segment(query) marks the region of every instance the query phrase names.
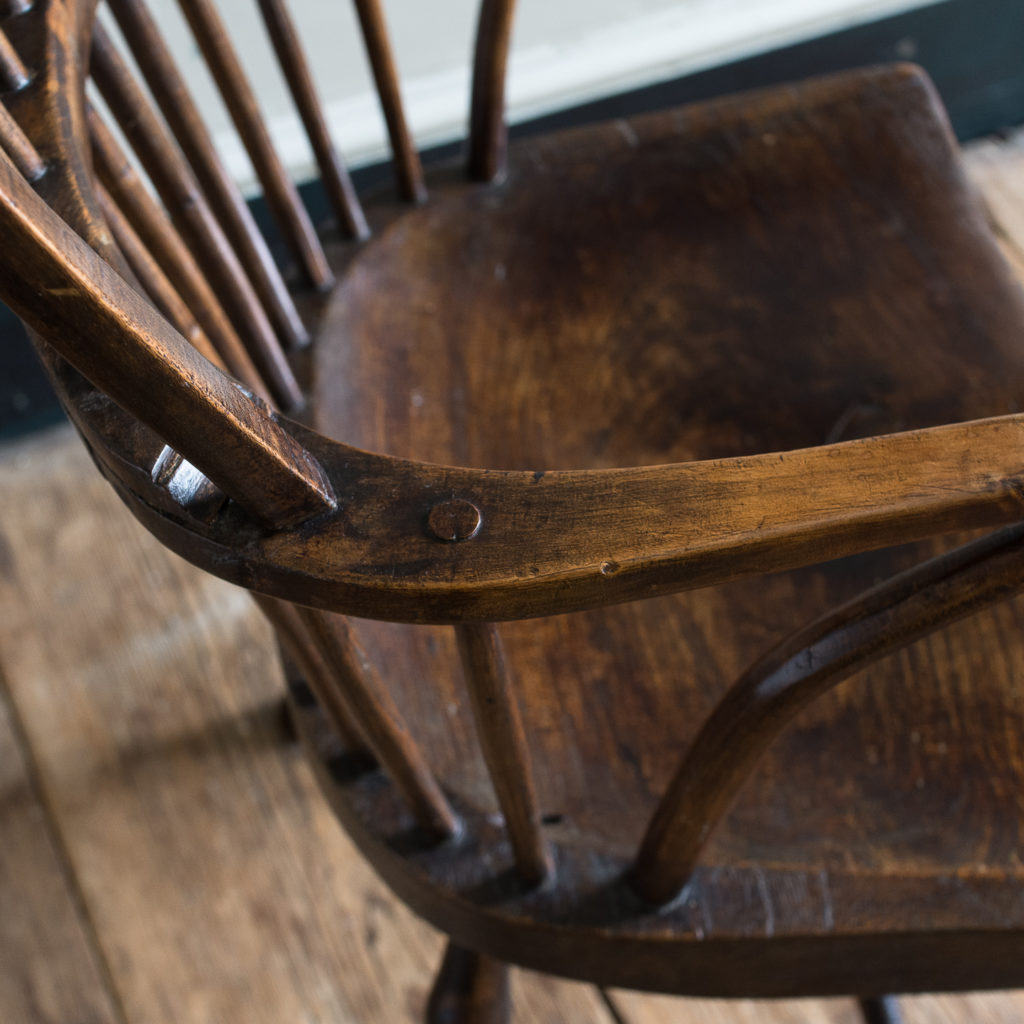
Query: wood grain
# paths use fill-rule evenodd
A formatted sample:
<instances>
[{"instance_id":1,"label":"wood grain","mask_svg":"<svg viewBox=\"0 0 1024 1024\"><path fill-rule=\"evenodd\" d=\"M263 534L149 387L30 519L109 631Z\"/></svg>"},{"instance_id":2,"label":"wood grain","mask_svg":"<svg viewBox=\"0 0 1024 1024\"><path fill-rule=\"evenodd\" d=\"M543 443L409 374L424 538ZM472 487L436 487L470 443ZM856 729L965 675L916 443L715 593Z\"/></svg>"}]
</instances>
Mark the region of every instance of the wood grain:
<instances>
[{"instance_id":1,"label":"wood grain","mask_svg":"<svg viewBox=\"0 0 1024 1024\"><path fill-rule=\"evenodd\" d=\"M413 202L424 202L427 194L421 162L407 124L401 94L401 90L384 15L380 0L354 0L360 22L363 38L386 123L393 155L399 195L404 199Z\"/></svg>"},{"instance_id":2,"label":"wood grain","mask_svg":"<svg viewBox=\"0 0 1024 1024\"><path fill-rule=\"evenodd\" d=\"M30 75L17 52L11 44L4 29L0 29L0 86L5 91L16 91L28 83Z\"/></svg>"},{"instance_id":3,"label":"wood grain","mask_svg":"<svg viewBox=\"0 0 1024 1024\"><path fill-rule=\"evenodd\" d=\"M210 336L230 372L267 401L273 401L271 393L189 248L142 180L110 129L93 107L87 113L93 158L98 184L106 189L133 229Z\"/></svg>"},{"instance_id":4,"label":"wood grain","mask_svg":"<svg viewBox=\"0 0 1024 1024\"><path fill-rule=\"evenodd\" d=\"M505 120L505 89L508 53L511 41L515 0L485 0L480 5L474 62L469 131L467 167L470 178L488 183L504 173L507 147L507 126Z\"/></svg>"},{"instance_id":5,"label":"wood grain","mask_svg":"<svg viewBox=\"0 0 1024 1024\"><path fill-rule=\"evenodd\" d=\"M905 1024L960 1024L965 1021L971 1024L1016 1024L1024 1018L1024 993L977 993L961 996L925 996L905 997L899 1001Z\"/></svg>"},{"instance_id":6,"label":"wood grain","mask_svg":"<svg viewBox=\"0 0 1024 1024\"><path fill-rule=\"evenodd\" d=\"M30 181L38 179L45 171L45 165L35 148L25 135L4 104L0 102L0 145L10 158L23 176Z\"/></svg>"},{"instance_id":7,"label":"wood grain","mask_svg":"<svg viewBox=\"0 0 1024 1024\"><path fill-rule=\"evenodd\" d=\"M227 366L167 276L101 184L97 183L96 192L98 201L119 248L145 291L161 311L182 335L206 358L223 371L228 372Z\"/></svg>"},{"instance_id":8,"label":"wood grain","mask_svg":"<svg viewBox=\"0 0 1024 1024\"><path fill-rule=\"evenodd\" d=\"M21 272L32 274L37 290L8 290L12 306L25 323L52 337L60 354L157 433L230 494L239 497L271 520L303 518L332 506L333 496L318 466L257 402L202 358L168 322L156 315L146 302L47 207L0 157L0 218L11 239L20 239L25 251L18 252ZM82 304L90 304L99 337L86 339ZM148 389L139 388L139 380L149 380ZM5 275L17 272L8 264ZM219 437L215 446L205 439Z\"/></svg>"},{"instance_id":9,"label":"wood grain","mask_svg":"<svg viewBox=\"0 0 1024 1024\"><path fill-rule=\"evenodd\" d=\"M96 84L165 205L173 223L191 247L201 267L227 309L252 358L282 409L291 409L302 405L301 393L262 305L187 162L102 26L97 24L94 31L91 71Z\"/></svg>"},{"instance_id":10,"label":"wood grain","mask_svg":"<svg viewBox=\"0 0 1024 1024\"><path fill-rule=\"evenodd\" d=\"M611 1003L627 1024L732 1024L863 1024L854 1000L783 1000L770 1002L742 1000L718 1001L670 998L617 990L608 993Z\"/></svg>"},{"instance_id":11,"label":"wood grain","mask_svg":"<svg viewBox=\"0 0 1024 1024\"><path fill-rule=\"evenodd\" d=\"M236 1024L270 1024L316 1018L354 1024L421 1021L442 939L393 900L348 842L318 793L305 762L280 725L281 679L270 630L243 593L209 578L169 555L132 523L69 430L63 429L0 453L0 528L6 567L0 582L1 660L40 767L42 777L130 1024ZM565 1020L613 1024L592 989L515 971L513 986L518 1024ZM0 973L18 988L34 982L44 991L75 972L58 973L59 959L35 960L35 945L7 946L7 927L46 909L49 893L18 885L0 920ZM13 1015L4 1019L62 1024L69 1020L123 1023L99 1009L89 1018L73 987L58 995L53 1018ZM14 848L19 880L28 866L5 832L0 861ZM33 833L18 813L4 824ZM38 924L54 928L61 918L47 911ZM59 628L61 644L47 640Z\"/></svg>"},{"instance_id":12,"label":"wood grain","mask_svg":"<svg viewBox=\"0 0 1024 1024\"><path fill-rule=\"evenodd\" d=\"M263 187L266 201L282 233L306 279L314 288L329 289L334 281L320 242L296 188L289 178L264 124L258 101L249 83L227 31L216 8L207 0L178 0L219 89Z\"/></svg>"},{"instance_id":13,"label":"wood grain","mask_svg":"<svg viewBox=\"0 0 1024 1024\"><path fill-rule=\"evenodd\" d=\"M260 8L284 75L305 128L319 169L321 182L341 229L353 238L360 240L369 236L369 228L363 210L347 170L331 140L313 78L294 24L283 0L259 0Z\"/></svg>"},{"instance_id":14,"label":"wood grain","mask_svg":"<svg viewBox=\"0 0 1024 1024\"><path fill-rule=\"evenodd\" d=\"M204 122L157 26L142 0L116 0L109 6L159 107L204 189L210 203L236 251L281 339L288 348L305 344L309 339L289 292L249 209L237 185L227 172L217 152Z\"/></svg>"},{"instance_id":15,"label":"wood grain","mask_svg":"<svg viewBox=\"0 0 1024 1024\"><path fill-rule=\"evenodd\" d=\"M409 905L476 954L576 977L661 991L747 996L899 991L1020 984L1024 917L1019 856L1021 749L1019 602L986 609L870 666L805 710L765 749L766 771L743 786L679 901L655 914L624 882L636 838L684 750L743 664L817 614L951 542L938 535L1022 518L1020 346L1024 307L956 161L947 125L925 78L906 67L860 72L527 142L514 148L506 180L490 188L443 185L430 209L407 210L351 260L318 328L316 426L367 451L284 422L210 368L91 251L113 254L88 189L79 78L93 5L42 3L57 26L26 63L41 70L40 113L18 118L53 170L39 185L88 245L54 219L3 158L0 211L14 245L0 251L0 284L32 329L100 468L140 519L176 550L233 580L321 609L300 613L349 697L366 689L346 659L359 642L323 643L324 608L416 622L468 622L600 609L592 614L501 627L523 692L524 728L513 730L516 762L544 765L526 818L553 843L558 870L549 886L524 886L476 754L470 754L450 648L432 632L359 625L390 675L358 702L360 731L387 764L380 720L405 744L390 776L346 761L325 717L296 683L295 717L325 793L371 863ZM93 70L176 215L212 239L207 270L234 266L175 147L99 32ZM393 138L401 112L380 6L368 0L358 6ZM255 736L270 750L281 733L276 706L249 710L216 732L232 751ZM186 0L227 81L246 85L212 7ZM416 828L399 792L418 780L428 823L451 835L444 843ZM161 743L145 729L129 755L134 784ZM259 305L233 302L238 325L265 333ZM484 743L492 764L507 758L508 743ZM153 394L131 389L132 373L148 378ZM929 538L913 550L875 550ZM259 640L236 635L247 657ZM443 402L424 395L439 380Z\"/></svg>"},{"instance_id":16,"label":"wood grain","mask_svg":"<svg viewBox=\"0 0 1024 1024\"><path fill-rule=\"evenodd\" d=\"M0 451L0 496L6 569L0 589L0 660L28 722L82 886L101 908L101 934L118 954L116 978L136 1022L198 1024L216 1011L219 1020L271 1024L319 1011L351 1024L420 1020L431 971L442 952L441 941L389 896L325 812L302 763L272 752L280 734L259 710L274 701L279 688L269 636L231 590L169 559L134 526L95 473L77 439L65 430ZM719 1024L854 1024L852 1002L762 1003L684 1000L615 991L610 997L625 1024L660 1024L689 1019ZM46 860L33 839L26 860L18 852L0 923L0 975L19 1000L30 983L51 991L59 962L48 939L42 962L22 930L9 946L5 927L28 920L47 930L62 918L49 904L26 906L53 890L21 883ZM561 1020L612 1024L590 988L513 971L513 1000L518 1024ZM1021 1018L1020 995L904 998L909 1024L1008 1024ZM24 1002L0 1003L13 1020L121 1022L101 1001L94 1016L69 1017L89 1004L72 982L61 986L52 1018L20 1015ZM17 805L6 805L1 860L39 828ZM66 629L64 645L47 644L44 631L51 620ZM70 975L83 970L79 954L72 952Z\"/></svg>"},{"instance_id":17,"label":"wood grain","mask_svg":"<svg viewBox=\"0 0 1024 1024\"><path fill-rule=\"evenodd\" d=\"M689 879L700 855L726 810L768 747L800 711L834 686L871 663L951 623L1015 596L1024 588L1024 527L1017 525L982 538L889 579L786 637L745 673L721 699L688 750L685 761L676 772L647 829L633 870L636 890L652 902L663 903L677 897Z\"/></svg>"},{"instance_id":18,"label":"wood grain","mask_svg":"<svg viewBox=\"0 0 1024 1024\"><path fill-rule=\"evenodd\" d=\"M451 839L460 831L459 822L438 785L426 756L413 738L403 716L361 649L345 619L304 608L296 608L296 613L322 660L330 669L336 698L345 706L349 719L358 727L378 761L387 772L407 802L419 827L435 842Z\"/></svg>"},{"instance_id":19,"label":"wood grain","mask_svg":"<svg viewBox=\"0 0 1024 1024\"><path fill-rule=\"evenodd\" d=\"M515 855L517 871L527 881L534 884L542 883L553 871L553 861L543 832L528 744L523 728L515 682L509 676L499 634L493 625L461 625L456 627L456 638L478 738Z\"/></svg>"},{"instance_id":20,"label":"wood grain","mask_svg":"<svg viewBox=\"0 0 1024 1024\"><path fill-rule=\"evenodd\" d=\"M7 632L0 639L0 870L0 1019L35 1024L64 1024L72 1020L86 1024L125 1024L118 1007L116 994L107 987L102 957L75 893L77 881L70 874L60 846L60 837L31 764L32 752L25 750L13 719L2 671L9 667ZM4 574L8 576L14 567L5 561Z\"/></svg>"}]
</instances>

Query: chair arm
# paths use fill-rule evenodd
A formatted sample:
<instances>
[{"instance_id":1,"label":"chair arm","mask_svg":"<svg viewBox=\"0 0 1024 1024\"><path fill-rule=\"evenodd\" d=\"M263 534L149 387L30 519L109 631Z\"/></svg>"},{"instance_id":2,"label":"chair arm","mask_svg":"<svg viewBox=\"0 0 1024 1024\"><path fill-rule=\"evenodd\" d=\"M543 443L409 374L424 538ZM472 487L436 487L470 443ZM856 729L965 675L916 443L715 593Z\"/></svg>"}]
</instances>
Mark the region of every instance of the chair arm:
<instances>
[{"instance_id":1,"label":"chair arm","mask_svg":"<svg viewBox=\"0 0 1024 1024\"><path fill-rule=\"evenodd\" d=\"M205 568L254 589L300 603L360 616L415 622L491 621L547 615L623 602L722 582L744 575L783 570L949 531L1000 525L1024 518L1024 417L1015 415L789 452L655 467L589 471L497 472L417 464L348 448L290 423L287 429L323 468L338 501L338 510L285 530L267 533L230 504L209 524L194 524L186 531L165 516L136 509L165 542Z\"/></svg>"}]
</instances>

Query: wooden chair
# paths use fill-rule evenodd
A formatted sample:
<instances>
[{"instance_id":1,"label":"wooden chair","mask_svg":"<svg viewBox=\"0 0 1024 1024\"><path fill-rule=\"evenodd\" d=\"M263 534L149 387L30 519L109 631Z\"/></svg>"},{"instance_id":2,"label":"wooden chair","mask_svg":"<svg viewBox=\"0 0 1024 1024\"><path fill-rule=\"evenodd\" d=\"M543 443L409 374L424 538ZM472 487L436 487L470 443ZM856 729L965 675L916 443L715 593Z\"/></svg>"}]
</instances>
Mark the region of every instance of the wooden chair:
<instances>
[{"instance_id":1,"label":"wooden chair","mask_svg":"<svg viewBox=\"0 0 1024 1024\"><path fill-rule=\"evenodd\" d=\"M111 0L110 7L145 76L159 114L98 22L91 0L6 0L0 59L6 90L0 116L0 293L28 326L98 469L147 528L190 561L252 590L297 667L292 692L298 724L336 814L396 894L452 938L427 1014L432 1021L506 1019L505 961L604 984L690 994L769 996L1007 987L1024 983L1024 888L1020 852L1024 719L1022 605L1007 600L1024 587L1024 304L961 172L941 108L921 71L902 66L868 70L520 142L505 155L502 84L513 2L484 0L477 45L467 169L438 168L428 190L406 128L381 12L374 0L356 2L393 145L398 196L361 204L328 138L302 51L281 0L259 0L320 165L339 225L324 246L281 168L235 54L208 0L180 1L248 150L302 283L294 299L228 175L141 0ZM160 197L158 204L86 95L90 75Z\"/></svg>"}]
</instances>

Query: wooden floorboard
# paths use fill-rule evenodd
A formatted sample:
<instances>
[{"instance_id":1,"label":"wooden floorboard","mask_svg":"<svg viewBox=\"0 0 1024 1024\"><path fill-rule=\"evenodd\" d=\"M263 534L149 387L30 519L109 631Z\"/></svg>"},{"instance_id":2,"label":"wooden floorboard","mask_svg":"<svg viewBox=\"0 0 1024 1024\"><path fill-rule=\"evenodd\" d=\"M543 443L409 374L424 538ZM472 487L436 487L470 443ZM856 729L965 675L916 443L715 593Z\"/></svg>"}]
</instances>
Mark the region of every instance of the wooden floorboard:
<instances>
[{"instance_id":1,"label":"wooden floorboard","mask_svg":"<svg viewBox=\"0 0 1024 1024\"><path fill-rule=\"evenodd\" d=\"M900 1000L904 1024L1021 1024L1024 1020L1024 993L973 993L964 995L937 995L906 997Z\"/></svg>"},{"instance_id":2,"label":"wooden floorboard","mask_svg":"<svg viewBox=\"0 0 1024 1024\"><path fill-rule=\"evenodd\" d=\"M0 531L9 557L0 587L1 661L90 914L110 973L130 1024L156 1024L413 1021L419 1019L442 939L391 898L341 833L300 754L282 727L280 677L270 633L243 592L206 576L163 550L130 519L68 431L60 430L24 443L0 458ZM577 1020L609 1024L611 1018L594 989L524 974L516 979L518 1022ZM48 969L43 955L13 940L3 947L0 972L14 988ZM4 874L3 902L31 920L48 913L24 894L18 870ZM50 1020L30 1015L0 1017L4 1021ZM54 1020L86 1020L69 1012Z\"/></svg>"},{"instance_id":3,"label":"wooden floorboard","mask_svg":"<svg viewBox=\"0 0 1024 1024\"><path fill-rule=\"evenodd\" d=\"M853 999L785 1000L773 1001L684 999L613 990L608 994L612 1004L621 1017L630 1024L864 1024L856 1003Z\"/></svg>"},{"instance_id":4,"label":"wooden floorboard","mask_svg":"<svg viewBox=\"0 0 1024 1024\"><path fill-rule=\"evenodd\" d=\"M989 210L998 234L1010 243L1017 256L1024 256L1024 129L1019 129L1006 138L984 140L970 146L966 153L966 165L970 176L980 191Z\"/></svg>"},{"instance_id":5,"label":"wooden floorboard","mask_svg":"<svg viewBox=\"0 0 1024 1024\"><path fill-rule=\"evenodd\" d=\"M0 454L0 666L15 714L0 700L0 1024L166 1024L414 1021L419 1018L442 938L393 900L339 830L281 724L279 672L269 632L243 593L192 570L149 539L112 496L67 428L12 445ZM681 1000L621 992L610 993L611 1012L592 988L516 972L516 1022L664 1024L671 1022L852 1024L857 1017L849 1000L764 1003ZM1024 270L1024 136L974 147L968 158L970 173L984 194L1009 258ZM1024 994L912 998L901 1001L908 1024L1023 1021Z\"/></svg>"},{"instance_id":6,"label":"wooden floorboard","mask_svg":"<svg viewBox=\"0 0 1024 1024\"><path fill-rule=\"evenodd\" d=\"M122 1024L114 995L104 976L103 963L93 943L89 922L79 901L36 781L29 756L0 678L0 1021L57 1024L74 1021L84 1024Z\"/></svg>"}]
</instances>

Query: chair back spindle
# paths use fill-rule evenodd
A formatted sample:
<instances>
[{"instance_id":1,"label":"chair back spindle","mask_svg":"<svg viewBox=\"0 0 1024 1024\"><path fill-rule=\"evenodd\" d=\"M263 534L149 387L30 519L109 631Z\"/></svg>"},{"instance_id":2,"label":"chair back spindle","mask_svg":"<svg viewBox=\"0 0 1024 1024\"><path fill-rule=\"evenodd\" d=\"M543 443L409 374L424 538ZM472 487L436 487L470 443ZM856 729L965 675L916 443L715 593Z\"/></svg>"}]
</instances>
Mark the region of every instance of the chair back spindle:
<instances>
[{"instance_id":1,"label":"chair back spindle","mask_svg":"<svg viewBox=\"0 0 1024 1024\"><path fill-rule=\"evenodd\" d=\"M203 189L207 199L259 296L281 342L288 348L297 348L308 341L308 334L297 312L294 301L237 185L224 166L203 120L160 32L143 0L109 0L109 7L163 116Z\"/></svg>"},{"instance_id":2,"label":"chair back spindle","mask_svg":"<svg viewBox=\"0 0 1024 1024\"><path fill-rule=\"evenodd\" d=\"M97 109L87 108L84 127L53 147L36 122L0 105L0 225L8 252L0 258L0 291L41 340L80 427L118 491L154 532L202 565L260 591L254 596L297 665L345 751L374 759L393 785L383 816L419 829L415 866L440 906L448 899L512 934L534 912L572 937L601 918L647 950L669 934L685 908L668 906L690 882L710 836L771 744L796 714L853 672L946 625L1024 589L1024 527L1016 525L888 580L796 631L739 677L690 743L663 795L655 787L665 762L616 746L637 777L635 793L656 806L624 884L633 844L588 847L587 813L603 814L622 794L567 815L574 840L554 849L537 793L562 795L548 768L570 748L527 733L534 676L515 678L493 619L534 617L628 602L964 529L1021 520L1020 417L976 420L854 442L778 451L576 472L498 472L444 467L360 451L280 419L268 404L294 409L304 401L286 352L308 340L307 327L143 0L108 0L148 95L100 24L91 27L93 80L154 189L148 188ZM445 705L442 737L478 743L506 830L494 847L494 819L463 796L477 786L412 735L401 703L364 654L356 624L329 610L452 627L472 714L472 732ZM212 0L178 0L256 170L275 221L307 286L326 290L335 282L332 267L264 122L254 92ZM286 0L257 0L340 229L355 244L369 236L369 220L334 144ZM466 173L486 183L503 177L506 156L505 79L515 0L482 0L477 28ZM387 127L400 199L420 203L428 197L379 0L353 0ZM430 512L446 494L470 495L476 518L473 530L438 530ZM31 93L34 73L0 28L0 87ZM82 190L80 218L61 219L42 199L60 172ZM385 209L380 218L448 215L482 190L468 187L454 199L445 187L432 210ZM638 697L654 717L676 697L659 679ZM521 884L495 888L487 875L510 851ZM370 255L342 289L379 256L383 239L345 249L345 259ZM671 734L657 737L670 769L678 756ZM81 70L68 106L78 117L85 72ZM49 109L59 133L76 119ZM472 843L445 843L478 823ZM430 652L450 669L442 637ZM487 192L497 210L512 188ZM23 0L6 0L0 11L19 13ZM662 915L647 920L638 896ZM614 918L625 906L641 923ZM82 155L81 181L67 169ZM771 137L759 131L750 152Z\"/></svg>"},{"instance_id":3,"label":"chair back spindle","mask_svg":"<svg viewBox=\"0 0 1024 1024\"><path fill-rule=\"evenodd\" d=\"M23 88L29 81L29 74L20 57L11 44L5 32L0 28L0 89L15 91Z\"/></svg>"},{"instance_id":4,"label":"chair back spindle","mask_svg":"<svg viewBox=\"0 0 1024 1024\"><path fill-rule=\"evenodd\" d=\"M336 508L333 492L316 461L243 390L221 374L37 197L9 159L0 155L0 224L17 261L7 260L0 269L0 284L17 316L41 335L79 372L156 433L256 517L278 528ZM36 283L33 289L17 288L15 276L24 274Z\"/></svg>"},{"instance_id":5,"label":"chair back spindle","mask_svg":"<svg viewBox=\"0 0 1024 1024\"><path fill-rule=\"evenodd\" d=\"M272 401L270 390L250 358L248 351L214 293L210 283L177 230L154 199L110 130L94 108L89 108L87 114L94 164L98 180L106 189L113 203L117 206L204 328L230 372L263 398Z\"/></svg>"},{"instance_id":6,"label":"chair back spindle","mask_svg":"<svg viewBox=\"0 0 1024 1024\"><path fill-rule=\"evenodd\" d=\"M178 230L195 253L204 272L223 299L236 330L245 339L250 354L279 405L286 410L302 405L303 396L254 289L211 211L204 194L192 172L101 25L96 25L93 40L92 67L93 80L156 188Z\"/></svg>"},{"instance_id":7,"label":"chair back spindle","mask_svg":"<svg viewBox=\"0 0 1024 1024\"><path fill-rule=\"evenodd\" d=\"M27 181L35 181L45 173L45 166L37 151L4 105L0 102L0 145Z\"/></svg>"},{"instance_id":8,"label":"chair back spindle","mask_svg":"<svg viewBox=\"0 0 1024 1024\"><path fill-rule=\"evenodd\" d=\"M221 370L228 372L227 366L173 285L103 186L97 182L96 194L101 210L119 248L133 272L148 295L175 327L200 353Z\"/></svg>"},{"instance_id":9,"label":"chair back spindle","mask_svg":"<svg viewBox=\"0 0 1024 1024\"><path fill-rule=\"evenodd\" d=\"M348 172L331 139L309 67L294 24L283 0L258 0L268 32L314 153L323 186L338 223L347 235L358 240L365 239L370 233L366 218Z\"/></svg>"},{"instance_id":10,"label":"chair back spindle","mask_svg":"<svg viewBox=\"0 0 1024 1024\"><path fill-rule=\"evenodd\" d=\"M255 96L219 15L210 0L179 0L179 5L186 18L262 184L266 201L284 238L308 281L314 288L327 289L333 284L333 276L319 240L295 186L289 178L268 134Z\"/></svg>"},{"instance_id":11,"label":"chair back spindle","mask_svg":"<svg viewBox=\"0 0 1024 1024\"><path fill-rule=\"evenodd\" d=\"M500 177L503 173L507 144L507 128L505 120L505 93L508 58L516 0L484 0L481 4L475 49L469 131L467 171L472 179L488 182Z\"/></svg>"},{"instance_id":12,"label":"chair back spindle","mask_svg":"<svg viewBox=\"0 0 1024 1024\"><path fill-rule=\"evenodd\" d=\"M390 139L400 197L411 202L424 202L428 197L420 159L407 124L398 77L383 11L379 0L354 0L367 52Z\"/></svg>"}]
</instances>

